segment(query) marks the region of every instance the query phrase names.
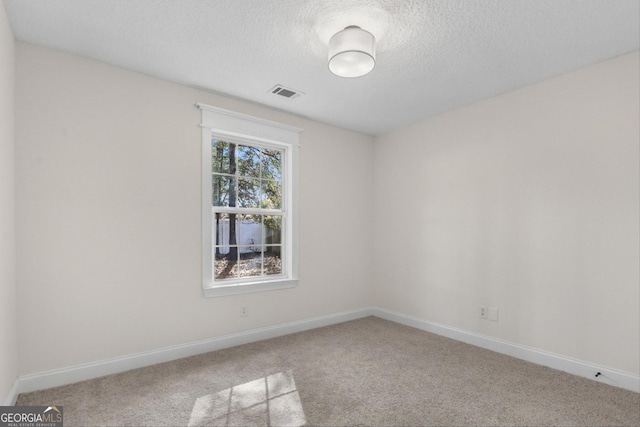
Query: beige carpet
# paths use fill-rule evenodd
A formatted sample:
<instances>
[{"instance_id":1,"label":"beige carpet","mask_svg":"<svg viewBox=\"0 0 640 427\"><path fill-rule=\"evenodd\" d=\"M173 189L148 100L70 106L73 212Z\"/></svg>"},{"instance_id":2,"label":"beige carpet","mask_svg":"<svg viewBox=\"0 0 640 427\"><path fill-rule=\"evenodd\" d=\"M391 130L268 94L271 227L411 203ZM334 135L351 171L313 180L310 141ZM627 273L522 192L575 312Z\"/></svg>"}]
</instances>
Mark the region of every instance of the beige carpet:
<instances>
[{"instance_id":1,"label":"beige carpet","mask_svg":"<svg viewBox=\"0 0 640 427\"><path fill-rule=\"evenodd\" d=\"M531 426L640 426L640 394L577 377L374 317L354 321L201 355L52 389L19 395L18 405L63 405L65 426L119 425L141 426L231 425L416 426L508 425Z\"/></svg>"}]
</instances>

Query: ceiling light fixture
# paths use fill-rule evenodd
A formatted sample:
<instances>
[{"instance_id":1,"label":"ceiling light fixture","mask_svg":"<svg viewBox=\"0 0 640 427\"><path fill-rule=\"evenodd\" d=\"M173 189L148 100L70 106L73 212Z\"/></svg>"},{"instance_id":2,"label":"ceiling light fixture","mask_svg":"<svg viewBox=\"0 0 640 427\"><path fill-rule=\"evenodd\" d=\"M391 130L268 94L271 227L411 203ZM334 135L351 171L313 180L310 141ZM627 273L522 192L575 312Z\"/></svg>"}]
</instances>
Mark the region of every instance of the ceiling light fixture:
<instances>
[{"instance_id":1,"label":"ceiling light fixture","mask_svg":"<svg viewBox=\"0 0 640 427\"><path fill-rule=\"evenodd\" d=\"M334 35L329 42L329 48L328 63L330 71L338 76L350 78L363 76L371 71L375 65L375 37L370 33L357 26L349 26Z\"/></svg>"}]
</instances>

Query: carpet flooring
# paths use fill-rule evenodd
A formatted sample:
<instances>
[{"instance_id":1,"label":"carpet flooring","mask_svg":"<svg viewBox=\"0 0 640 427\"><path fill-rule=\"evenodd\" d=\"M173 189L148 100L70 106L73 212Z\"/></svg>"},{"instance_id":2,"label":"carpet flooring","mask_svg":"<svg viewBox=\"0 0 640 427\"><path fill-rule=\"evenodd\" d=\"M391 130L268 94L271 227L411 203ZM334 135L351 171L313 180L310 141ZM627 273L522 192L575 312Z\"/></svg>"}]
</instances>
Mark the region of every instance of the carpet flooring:
<instances>
[{"instance_id":1,"label":"carpet flooring","mask_svg":"<svg viewBox=\"0 0 640 427\"><path fill-rule=\"evenodd\" d=\"M210 425L233 426L266 425L281 426L640 426L640 394L571 375L375 317L361 319L160 364L65 386L19 395L17 405L63 405L65 426L191 426Z\"/></svg>"}]
</instances>

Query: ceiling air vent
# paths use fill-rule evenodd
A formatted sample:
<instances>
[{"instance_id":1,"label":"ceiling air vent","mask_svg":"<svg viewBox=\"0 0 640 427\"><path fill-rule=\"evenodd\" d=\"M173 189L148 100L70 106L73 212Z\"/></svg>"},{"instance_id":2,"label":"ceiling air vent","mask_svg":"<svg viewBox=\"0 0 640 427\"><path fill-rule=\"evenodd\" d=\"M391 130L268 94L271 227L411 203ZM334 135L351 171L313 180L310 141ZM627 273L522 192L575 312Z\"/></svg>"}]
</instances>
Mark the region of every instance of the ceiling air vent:
<instances>
[{"instance_id":1,"label":"ceiling air vent","mask_svg":"<svg viewBox=\"0 0 640 427\"><path fill-rule=\"evenodd\" d=\"M278 84L273 87L269 90L272 94L280 96L289 99L294 99L298 97L303 94L302 92L291 89Z\"/></svg>"}]
</instances>

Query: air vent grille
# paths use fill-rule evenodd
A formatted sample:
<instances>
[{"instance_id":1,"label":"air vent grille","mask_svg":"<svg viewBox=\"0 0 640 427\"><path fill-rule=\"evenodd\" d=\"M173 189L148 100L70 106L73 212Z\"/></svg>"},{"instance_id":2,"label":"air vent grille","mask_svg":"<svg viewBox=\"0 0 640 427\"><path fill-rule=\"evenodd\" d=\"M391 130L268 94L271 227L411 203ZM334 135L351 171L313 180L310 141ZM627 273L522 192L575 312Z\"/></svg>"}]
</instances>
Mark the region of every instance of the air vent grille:
<instances>
[{"instance_id":1,"label":"air vent grille","mask_svg":"<svg viewBox=\"0 0 640 427\"><path fill-rule=\"evenodd\" d=\"M283 86L278 84L273 87L269 90L269 92L275 95L280 96L287 99L294 99L302 95L303 93L299 91L294 90L290 88L287 88Z\"/></svg>"}]
</instances>

